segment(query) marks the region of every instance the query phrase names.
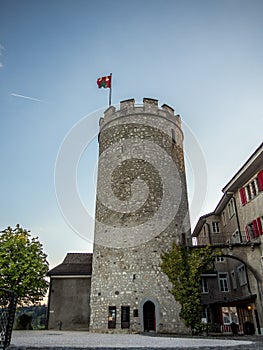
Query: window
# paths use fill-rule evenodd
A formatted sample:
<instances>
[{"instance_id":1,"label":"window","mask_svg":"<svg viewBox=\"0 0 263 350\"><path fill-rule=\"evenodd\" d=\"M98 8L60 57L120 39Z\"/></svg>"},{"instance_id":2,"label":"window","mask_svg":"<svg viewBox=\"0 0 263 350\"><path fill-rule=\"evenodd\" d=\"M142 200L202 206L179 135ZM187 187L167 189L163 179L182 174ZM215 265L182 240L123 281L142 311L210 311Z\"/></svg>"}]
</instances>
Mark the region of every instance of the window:
<instances>
[{"instance_id":1,"label":"window","mask_svg":"<svg viewBox=\"0 0 263 350\"><path fill-rule=\"evenodd\" d=\"M252 199L252 195L250 187L250 185L249 183L246 187L246 192L248 200L251 200Z\"/></svg>"},{"instance_id":2,"label":"window","mask_svg":"<svg viewBox=\"0 0 263 350\"><path fill-rule=\"evenodd\" d=\"M260 217L254 220L245 227L246 232L246 236L248 242L249 241L256 238L260 235L262 234L262 226Z\"/></svg>"},{"instance_id":3,"label":"window","mask_svg":"<svg viewBox=\"0 0 263 350\"><path fill-rule=\"evenodd\" d=\"M228 292L229 290L228 280L228 276L227 273L220 272L222 273L218 273L219 285L219 290L222 292Z\"/></svg>"},{"instance_id":4,"label":"window","mask_svg":"<svg viewBox=\"0 0 263 350\"><path fill-rule=\"evenodd\" d=\"M110 329L116 328L116 306L109 306L108 313L108 328L112 328Z\"/></svg>"},{"instance_id":5,"label":"window","mask_svg":"<svg viewBox=\"0 0 263 350\"><path fill-rule=\"evenodd\" d=\"M251 240L250 235L250 234L248 226L245 226L245 233L247 242L249 242Z\"/></svg>"},{"instance_id":6,"label":"window","mask_svg":"<svg viewBox=\"0 0 263 350\"><path fill-rule=\"evenodd\" d=\"M208 282L206 278L202 278L201 282L202 292L202 293L207 294L208 292Z\"/></svg>"},{"instance_id":7,"label":"window","mask_svg":"<svg viewBox=\"0 0 263 350\"><path fill-rule=\"evenodd\" d=\"M221 263L225 262L225 257L216 257L216 261L217 263Z\"/></svg>"},{"instance_id":8,"label":"window","mask_svg":"<svg viewBox=\"0 0 263 350\"><path fill-rule=\"evenodd\" d=\"M245 188L241 188L239 191L241 203L243 207L247 202L247 200Z\"/></svg>"},{"instance_id":9,"label":"window","mask_svg":"<svg viewBox=\"0 0 263 350\"><path fill-rule=\"evenodd\" d=\"M121 306L121 327L122 329L127 328L131 327L130 326L130 306Z\"/></svg>"},{"instance_id":10,"label":"window","mask_svg":"<svg viewBox=\"0 0 263 350\"><path fill-rule=\"evenodd\" d=\"M211 323L210 309L209 311L208 307L204 307L203 305L202 314L202 323L208 324L206 323Z\"/></svg>"},{"instance_id":11,"label":"window","mask_svg":"<svg viewBox=\"0 0 263 350\"><path fill-rule=\"evenodd\" d=\"M240 198L242 206L244 206L247 202L248 201L252 200L255 197L262 191L263 191L263 170L261 170L257 175L256 177L255 177L247 183L244 187L239 190Z\"/></svg>"},{"instance_id":12,"label":"window","mask_svg":"<svg viewBox=\"0 0 263 350\"><path fill-rule=\"evenodd\" d=\"M235 243L240 243L240 237L239 232L237 229L232 235L232 242Z\"/></svg>"},{"instance_id":13,"label":"window","mask_svg":"<svg viewBox=\"0 0 263 350\"><path fill-rule=\"evenodd\" d=\"M253 196L254 198L258 193L258 189L257 178L255 179L251 182L251 188Z\"/></svg>"},{"instance_id":14,"label":"window","mask_svg":"<svg viewBox=\"0 0 263 350\"><path fill-rule=\"evenodd\" d=\"M170 130L172 131L172 142L175 143L176 143L176 137L175 130L174 129Z\"/></svg>"},{"instance_id":15,"label":"window","mask_svg":"<svg viewBox=\"0 0 263 350\"><path fill-rule=\"evenodd\" d=\"M230 218L234 215L235 211L234 206L234 201L232 198L228 204L228 210L229 218Z\"/></svg>"},{"instance_id":16,"label":"window","mask_svg":"<svg viewBox=\"0 0 263 350\"><path fill-rule=\"evenodd\" d=\"M237 269L238 277L240 286L243 286L247 284L246 269L244 264L240 265Z\"/></svg>"},{"instance_id":17,"label":"window","mask_svg":"<svg viewBox=\"0 0 263 350\"><path fill-rule=\"evenodd\" d=\"M219 233L220 231L219 222L215 221L213 222L212 223L212 229L213 233Z\"/></svg>"},{"instance_id":18,"label":"window","mask_svg":"<svg viewBox=\"0 0 263 350\"><path fill-rule=\"evenodd\" d=\"M224 325L229 325L233 322L237 324L239 323L238 320L237 311L236 307L223 307L221 308L222 312L223 320Z\"/></svg>"},{"instance_id":19,"label":"window","mask_svg":"<svg viewBox=\"0 0 263 350\"><path fill-rule=\"evenodd\" d=\"M223 320L223 324L225 325L226 324L230 324L230 317L229 312L225 311L222 312Z\"/></svg>"},{"instance_id":20,"label":"window","mask_svg":"<svg viewBox=\"0 0 263 350\"><path fill-rule=\"evenodd\" d=\"M255 234L253 222L249 224L248 227L249 234L251 238L255 238L256 236L256 232Z\"/></svg>"},{"instance_id":21,"label":"window","mask_svg":"<svg viewBox=\"0 0 263 350\"><path fill-rule=\"evenodd\" d=\"M237 283L236 274L234 270L232 271L231 272L231 277L233 289L234 290L238 289L237 288Z\"/></svg>"}]
</instances>

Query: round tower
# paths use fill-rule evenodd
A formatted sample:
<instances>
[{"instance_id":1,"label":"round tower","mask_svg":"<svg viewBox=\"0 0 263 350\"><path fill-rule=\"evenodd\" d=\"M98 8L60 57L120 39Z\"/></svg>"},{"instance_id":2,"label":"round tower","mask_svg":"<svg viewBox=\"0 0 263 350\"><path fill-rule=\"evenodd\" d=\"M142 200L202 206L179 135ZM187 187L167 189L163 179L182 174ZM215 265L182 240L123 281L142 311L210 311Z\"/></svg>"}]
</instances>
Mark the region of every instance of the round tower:
<instances>
[{"instance_id":1,"label":"round tower","mask_svg":"<svg viewBox=\"0 0 263 350\"><path fill-rule=\"evenodd\" d=\"M140 332L145 331L187 333L188 331L179 316L180 306L169 292L171 286L166 275L162 273L160 266L162 252L170 249L173 242L184 245L190 245L191 243L183 147L183 135L180 116L175 114L173 109L165 104L159 109L157 100L144 98L143 105L135 105L134 99L122 101L119 110L112 106L107 109L100 121L98 173L92 280L91 291L91 311L90 330L100 332Z\"/></svg>"}]
</instances>

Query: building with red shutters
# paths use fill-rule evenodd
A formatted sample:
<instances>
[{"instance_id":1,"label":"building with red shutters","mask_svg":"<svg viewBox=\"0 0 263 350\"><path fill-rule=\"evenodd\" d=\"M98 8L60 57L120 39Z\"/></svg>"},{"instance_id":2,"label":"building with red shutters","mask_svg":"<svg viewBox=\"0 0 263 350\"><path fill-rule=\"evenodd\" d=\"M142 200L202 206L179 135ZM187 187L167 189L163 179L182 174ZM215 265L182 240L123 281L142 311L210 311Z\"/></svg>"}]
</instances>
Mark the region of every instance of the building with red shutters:
<instances>
[{"instance_id":1,"label":"building with red shutters","mask_svg":"<svg viewBox=\"0 0 263 350\"><path fill-rule=\"evenodd\" d=\"M263 328L263 229L263 142L226 185L223 189L223 196L214 211L199 218L198 222L193 232L198 246L210 244L213 248L222 250L222 256L216 258L214 271L202 276L202 301L204 309L203 314L204 322L210 323L214 330L223 332L232 331L231 324L236 323L238 332L248 334L263 334Z\"/></svg>"}]
</instances>

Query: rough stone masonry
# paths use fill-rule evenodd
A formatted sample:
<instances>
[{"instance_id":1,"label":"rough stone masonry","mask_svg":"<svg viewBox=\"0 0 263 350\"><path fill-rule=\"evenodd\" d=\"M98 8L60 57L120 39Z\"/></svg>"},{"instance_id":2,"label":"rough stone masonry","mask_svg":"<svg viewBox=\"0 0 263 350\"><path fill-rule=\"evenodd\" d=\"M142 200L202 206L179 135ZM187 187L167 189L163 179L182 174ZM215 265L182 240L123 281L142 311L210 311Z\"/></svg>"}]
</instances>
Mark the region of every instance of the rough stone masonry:
<instances>
[{"instance_id":1,"label":"rough stone masonry","mask_svg":"<svg viewBox=\"0 0 263 350\"><path fill-rule=\"evenodd\" d=\"M133 99L122 101L119 110L112 106L107 109L100 121L98 179L97 186L96 215L91 292L91 311L90 330L94 332L132 332L189 333L179 315L180 307L169 291L171 287L166 275L162 273L160 266L162 252L170 249L173 242L185 245L191 245L190 229L183 149L183 135L180 116L175 114L173 109L166 104L159 108L157 100L144 98L143 105L136 105Z\"/></svg>"}]
</instances>

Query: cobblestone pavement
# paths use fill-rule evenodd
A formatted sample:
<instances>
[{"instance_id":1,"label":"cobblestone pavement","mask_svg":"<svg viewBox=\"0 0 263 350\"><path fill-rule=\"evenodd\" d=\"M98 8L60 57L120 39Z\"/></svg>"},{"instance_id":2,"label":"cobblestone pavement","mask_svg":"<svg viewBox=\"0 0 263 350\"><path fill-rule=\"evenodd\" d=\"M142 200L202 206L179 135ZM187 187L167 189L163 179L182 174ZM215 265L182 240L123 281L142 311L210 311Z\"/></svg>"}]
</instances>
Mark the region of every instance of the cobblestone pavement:
<instances>
[{"instance_id":1,"label":"cobblestone pavement","mask_svg":"<svg viewBox=\"0 0 263 350\"><path fill-rule=\"evenodd\" d=\"M255 336L251 337L247 336L233 337L197 337L151 336L124 334L98 334L85 332L59 331L13 331L11 344L8 350L37 350L41 349L48 350L52 349L59 350L90 349L103 350L112 349L121 350L125 349L132 350L158 350L162 349L175 350L193 350L198 348L205 350L225 350L230 349L235 350L239 349L246 350L263 350L263 336Z\"/></svg>"}]
</instances>

